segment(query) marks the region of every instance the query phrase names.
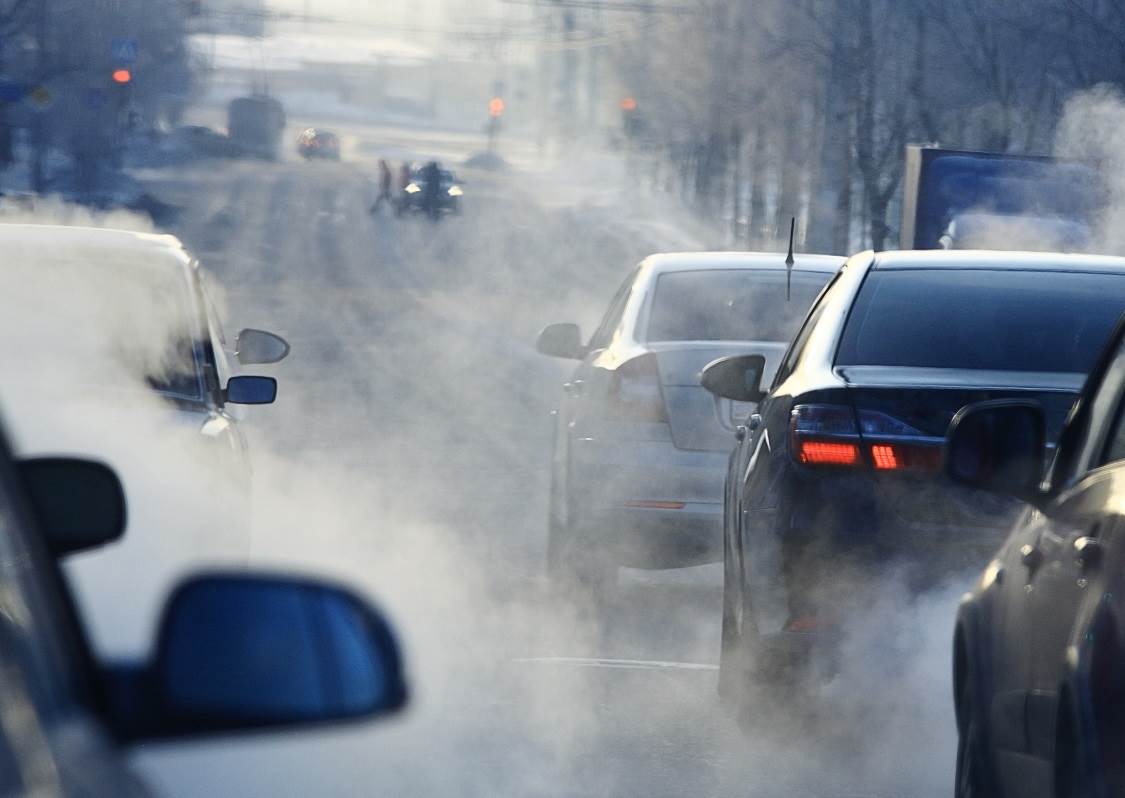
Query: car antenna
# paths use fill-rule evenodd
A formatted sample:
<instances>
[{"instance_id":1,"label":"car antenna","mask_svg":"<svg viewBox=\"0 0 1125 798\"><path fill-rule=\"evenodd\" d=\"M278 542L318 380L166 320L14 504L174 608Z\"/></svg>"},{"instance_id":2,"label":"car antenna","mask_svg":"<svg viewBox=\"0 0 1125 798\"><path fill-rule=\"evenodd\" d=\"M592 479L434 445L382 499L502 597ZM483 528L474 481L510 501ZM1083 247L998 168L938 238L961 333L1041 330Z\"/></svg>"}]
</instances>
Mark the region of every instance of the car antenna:
<instances>
[{"instance_id":1,"label":"car antenna","mask_svg":"<svg viewBox=\"0 0 1125 798\"><path fill-rule=\"evenodd\" d=\"M788 253L785 261L787 273L786 292L786 300L790 302L791 290L791 277L794 264L794 247L795 225L795 217L791 217L791 225L789 239Z\"/></svg>"}]
</instances>

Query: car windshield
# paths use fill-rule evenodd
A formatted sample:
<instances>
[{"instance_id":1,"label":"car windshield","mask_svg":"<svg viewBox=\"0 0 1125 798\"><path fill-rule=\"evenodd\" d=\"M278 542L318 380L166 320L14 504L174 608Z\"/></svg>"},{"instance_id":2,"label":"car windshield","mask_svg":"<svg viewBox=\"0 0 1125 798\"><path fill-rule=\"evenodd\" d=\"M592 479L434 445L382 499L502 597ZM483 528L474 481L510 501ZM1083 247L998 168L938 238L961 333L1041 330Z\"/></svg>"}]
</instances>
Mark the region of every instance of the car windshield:
<instances>
[{"instance_id":1,"label":"car windshield","mask_svg":"<svg viewBox=\"0 0 1125 798\"><path fill-rule=\"evenodd\" d=\"M1125 274L1060 271L1043 270L931 269L873 270L866 279L848 319L836 357L836 365L866 365L1040 372L1087 373L1125 305Z\"/></svg>"},{"instance_id":2,"label":"car windshield","mask_svg":"<svg viewBox=\"0 0 1125 798\"><path fill-rule=\"evenodd\" d=\"M663 272L657 280L645 338L650 342L673 341L788 341L795 333L816 296L831 277L829 273L795 271L792 276L790 296L786 300L786 277L784 272L745 269Z\"/></svg>"},{"instance_id":3,"label":"car windshield","mask_svg":"<svg viewBox=\"0 0 1125 798\"><path fill-rule=\"evenodd\" d=\"M120 389L143 386L183 399L202 400L203 386L200 374L199 335L185 267L176 255L159 250L143 251L89 246L80 254L66 246L25 258L12 257L0 272L0 293L11 305L0 324L9 345L0 355L0 361L25 376L19 388L30 391L71 386ZM43 361L28 360L36 352L45 357ZM51 368L36 368L36 362L49 363ZM84 333L89 330L101 331L97 336ZM44 304L41 298L46 293L51 298Z\"/></svg>"}]
</instances>

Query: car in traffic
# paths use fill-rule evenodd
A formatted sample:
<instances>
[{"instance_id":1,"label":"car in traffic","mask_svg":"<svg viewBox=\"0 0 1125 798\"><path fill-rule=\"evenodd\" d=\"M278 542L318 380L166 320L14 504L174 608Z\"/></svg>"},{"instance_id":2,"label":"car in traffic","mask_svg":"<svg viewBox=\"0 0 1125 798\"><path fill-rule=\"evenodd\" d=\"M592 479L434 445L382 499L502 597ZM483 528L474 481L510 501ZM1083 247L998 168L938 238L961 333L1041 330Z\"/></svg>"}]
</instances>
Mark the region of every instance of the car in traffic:
<instances>
[{"instance_id":1,"label":"car in traffic","mask_svg":"<svg viewBox=\"0 0 1125 798\"><path fill-rule=\"evenodd\" d=\"M1045 479L1041 443L1050 436L1049 412L1037 400L1001 400L969 405L956 414L947 436L946 467L950 479L972 488L1010 496L1027 503L1020 518L959 606L954 635L953 678L958 734L956 796L1057 796L1061 798L1108 798L1125 794L1125 408L1125 322L1118 329L1091 374L1063 430Z\"/></svg>"},{"instance_id":2,"label":"car in traffic","mask_svg":"<svg viewBox=\"0 0 1125 798\"><path fill-rule=\"evenodd\" d=\"M340 161L340 142L338 137L335 133L321 129L313 128L307 128L299 135L297 144L298 154L307 160L316 158Z\"/></svg>"},{"instance_id":3,"label":"car in traffic","mask_svg":"<svg viewBox=\"0 0 1125 798\"><path fill-rule=\"evenodd\" d=\"M609 584L620 566L662 569L698 564L721 559L722 481L735 430L754 408L751 404L713 399L699 384L699 372L709 362L732 353L756 352L771 369L777 365L787 344L813 300L841 265L843 258L800 254L788 274L784 256L768 253L699 252L652 255L640 263L622 283L589 340L584 342L577 324L554 324L541 331L536 348L545 355L579 361L564 387L554 421L547 568L556 579L579 582L598 592Z\"/></svg>"},{"instance_id":4,"label":"car in traffic","mask_svg":"<svg viewBox=\"0 0 1125 798\"><path fill-rule=\"evenodd\" d=\"M290 575L220 572L195 574L181 583L165 606L153 655L135 661L111 662L95 658L59 569L59 559L112 542L124 533L127 492L113 470L95 460L52 457L14 461L7 442L0 431L0 680L0 793L7 795L96 796L148 796L149 789L128 763L130 749L157 742L225 736L229 740L251 733L365 719L394 713L407 703L407 688L396 638L387 620L363 600L342 587Z\"/></svg>"},{"instance_id":5,"label":"car in traffic","mask_svg":"<svg viewBox=\"0 0 1125 798\"><path fill-rule=\"evenodd\" d=\"M446 214L460 214L462 210L463 184L451 170L445 169L434 164L412 168L409 182L403 188L396 208L397 214L424 213L436 218ZM436 186L431 191L430 184L436 174Z\"/></svg>"},{"instance_id":6,"label":"car in traffic","mask_svg":"<svg viewBox=\"0 0 1125 798\"><path fill-rule=\"evenodd\" d=\"M1017 502L960 487L941 475L945 429L960 409L976 402L1013 399L1035 401L1044 409L1046 446L1054 446L1069 410L1125 304L1125 259L1044 253L907 251L853 255L813 306L766 390L762 386L767 367L760 353L728 357L706 366L701 382L722 399L761 403L740 429L727 471L724 522L724 575L720 694L752 714L756 698L801 695L800 685L833 670L840 630L883 587L901 582L907 591L922 592L987 561L1018 511Z\"/></svg>"},{"instance_id":7,"label":"car in traffic","mask_svg":"<svg viewBox=\"0 0 1125 798\"><path fill-rule=\"evenodd\" d=\"M244 561L249 549L252 465L243 422L247 405L273 403L277 390L275 376L239 374L242 365L278 363L289 352L287 341L271 333L249 327L228 341L198 260L173 236L64 226L2 224L0 246L7 255L0 276L0 326L6 345L0 352L0 392L16 420L12 431L21 455L65 453L106 459L132 484L146 484L146 501L134 502L129 547L107 546L90 556L76 558L67 566L99 642L145 626L115 622L124 608L110 606L101 585L112 580L131 586L132 608L155 607L173 569L189 555L232 563Z\"/></svg>"}]
</instances>

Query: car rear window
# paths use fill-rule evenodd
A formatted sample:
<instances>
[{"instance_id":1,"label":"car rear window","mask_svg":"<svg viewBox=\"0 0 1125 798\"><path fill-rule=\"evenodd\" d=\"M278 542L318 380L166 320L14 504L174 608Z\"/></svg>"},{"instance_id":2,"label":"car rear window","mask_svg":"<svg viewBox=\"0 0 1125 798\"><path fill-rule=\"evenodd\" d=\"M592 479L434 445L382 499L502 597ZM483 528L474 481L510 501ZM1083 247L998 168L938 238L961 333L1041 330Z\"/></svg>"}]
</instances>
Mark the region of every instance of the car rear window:
<instances>
[{"instance_id":1,"label":"car rear window","mask_svg":"<svg viewBox=\"0 0 1125 798\"><path fill-rule=\"evenodd\" d=\"M832 275L828 273L793 272L790 299L786 300L786 277L784 272L743 269L667 272L658 277L645 339L651 342L693 340L789 341L796 332L814 300Z\"/></svg>"},{"instance_id":2,"label":"car rear window","mask_svg":"<svg viewBox=\"0 0 1125 798\"><path fill-rule=\"evenodd\" d=\"M1125 274L1043 270L909 269L901 270L874 270L868 274L846 323L835 364L1078 373L1088 373L1125 306Z\"/></svg>"}]
</instances>

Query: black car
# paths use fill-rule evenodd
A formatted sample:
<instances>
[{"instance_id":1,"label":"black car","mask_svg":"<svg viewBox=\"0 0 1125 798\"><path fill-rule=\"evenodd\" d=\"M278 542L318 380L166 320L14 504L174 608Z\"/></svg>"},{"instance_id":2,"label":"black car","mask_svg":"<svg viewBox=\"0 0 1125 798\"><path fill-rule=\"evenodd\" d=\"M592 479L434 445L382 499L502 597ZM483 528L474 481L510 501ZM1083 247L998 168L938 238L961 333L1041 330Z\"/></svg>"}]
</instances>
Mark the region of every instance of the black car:
<instances>
[{"instance_id":1,"label":"black car","mask_svg":"<svg viewBox=\"0 0 1125 798\"><path fill-rule=\"evenodd\" d=\"M1047 479L1042 480L1041 442L1050 435L1050 412L1036 402L1010 400L967 406L955 419L949 433L947 468L952 478L967 485L1023 499L1029 505L959 609L954 638L954 686L959 737L956 796L1102 798L1125 795L1125 326L1122 322L1091 375L1064 428Z\"/></svg>"},{"instance_id":2,"label":"black car","mask_svg":"<svg viewBox=\"0 0 1125 798\"><path fill-rule=\"evenodd\" d=\"M432 164L413 169L410 182L404 187L396 207L398 213L419 212L436 218L446 214L460 214L463 191L462 184L453 172Z\"/></svg>"},{"instance_id":3,"label":"black car","mask_svg":"<svg viewBox=\"0 0 1125 798\"><path fill-rule=\"evenodd\" d=\"M165 611L151 662L106 664L95 662L57 563L63 556L114 541L124 530L125 494L111 469L93 461L53 458L14 462L0 433L0 695L0 795L138 796L150 793L126 764L126 747L151 741L190 738L364 718L397 710L407 698L394 634L381 616L345 590L295 578L214 573L188 579L174 593Z\"/></svg>"},{"instance_id":4,"label":"black car","mask_svg":"<svg viewBox=\"0 0 1125 798\"><path fill-rule=\"evenodd\" d=\"M918 592L988 560L1019 510L1016 502L957 486L941 475L943 438L953 416L966 404L999 399L1034 400L1043 408L1047 442L1056 441L1068 411L1125 303L1125 259L1051 254L933 251L859 254L849 260L817 300L782 361L768 392L760 390L761 356L745 355L720 359L703 370L703 384L722 398L761 403L740 431L727 473L724 518L724 591L720 688L724 695L752 710L751 688L770 683L782 696L805 676L809 665L831 669L837 632L890 574Z\"/></svg>"}]
</instances>

